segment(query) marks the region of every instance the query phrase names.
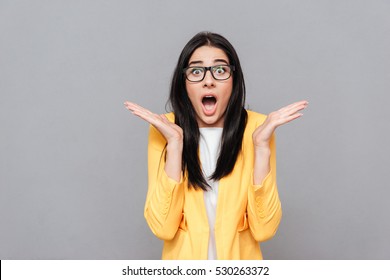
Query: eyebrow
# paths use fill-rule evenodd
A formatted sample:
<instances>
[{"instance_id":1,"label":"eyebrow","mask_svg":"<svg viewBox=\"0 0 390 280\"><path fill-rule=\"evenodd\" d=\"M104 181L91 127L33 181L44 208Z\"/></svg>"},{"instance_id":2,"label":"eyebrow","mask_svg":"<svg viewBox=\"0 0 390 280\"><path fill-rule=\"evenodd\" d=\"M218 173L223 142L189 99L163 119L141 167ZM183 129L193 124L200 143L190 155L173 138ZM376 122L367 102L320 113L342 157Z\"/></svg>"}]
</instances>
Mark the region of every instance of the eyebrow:
<instances>
[{"instance_id":1,"label":"eyebrow","mask_svg":"<svg viewBox=\"0 0 390 280\"><path fill-rule=\"evenodd\" d=\"M188 64L188 66L192 65L193 64L201 64L204 62L200 60L196 60L198 61L193 61ZM216 59L215 58L214 63L220 62L224 63L229 64L225 59Z\"/></svg>"}]
</instances>

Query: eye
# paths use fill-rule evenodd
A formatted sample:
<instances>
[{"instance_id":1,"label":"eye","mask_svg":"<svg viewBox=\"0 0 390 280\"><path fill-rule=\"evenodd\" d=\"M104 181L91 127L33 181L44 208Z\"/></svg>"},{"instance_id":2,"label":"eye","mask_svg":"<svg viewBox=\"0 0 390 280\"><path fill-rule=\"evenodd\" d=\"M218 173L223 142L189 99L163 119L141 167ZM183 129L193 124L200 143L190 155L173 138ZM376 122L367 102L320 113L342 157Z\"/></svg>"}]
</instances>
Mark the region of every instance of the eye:
<instances>
[{"instance_id":1,"label":"eye","mask_svg":"<svg viewBox=\"0 0 390 280\"><path fill-rule=\"evenodd\" d=\"M203 68L195 68L195 67L191 69L190 73L193 75L199 75L203 74Z\"/></svg>"},{"instance_id":2,"label":"eye","mask_svg":"<svg viewBox=\"0 0 390 280\"><path fill-rule=\"evenodd\" d=\"M227 68L226 70L227 66L219 65L221 66L215 66L213 70L214 73L218 75L220 75L224 74L227 70Z\"/></svg>"}]
</instances>

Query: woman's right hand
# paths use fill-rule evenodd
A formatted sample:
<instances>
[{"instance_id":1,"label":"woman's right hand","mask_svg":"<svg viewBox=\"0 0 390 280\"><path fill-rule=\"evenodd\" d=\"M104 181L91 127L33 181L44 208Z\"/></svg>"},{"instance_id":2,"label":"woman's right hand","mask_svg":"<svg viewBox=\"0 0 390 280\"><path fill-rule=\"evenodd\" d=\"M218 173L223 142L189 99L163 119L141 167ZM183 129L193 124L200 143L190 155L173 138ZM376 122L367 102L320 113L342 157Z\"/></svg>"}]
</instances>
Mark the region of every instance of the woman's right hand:
<instances>
[{"instance_id":1,"label":"woman's right hand","mask_svg":"<svg viewBox=\"0 0 390 280\"><path fill-rule=\"evenodd\" d=\"M168 144L172 145L172 144L176 145L177 144L182 145L183 141L183 132L182 128L168 120L164 114L160 115L153 113L139 105L128 101L124 102L125 107L129 110L135 115L143 119L148 122L152 125L163 135L166 140Z\"/></svg>"},{"instance_id":2,"label":"woman's right hand","mask_svg":"<svg viewBox=\"0 0 390 280\"><path fill-rule=\"evenodd\" d=\"M124 104L126 108L130 110L133 114L145 120L155 127L163 136L167 140L166 155L166 161L164 169L167 175L179 183L181 179L182 167L183 134L182 128L168 120L165 115L161 115L155 114L144 108L134 103L126 101Z\"/></svg>"}]
</instances>

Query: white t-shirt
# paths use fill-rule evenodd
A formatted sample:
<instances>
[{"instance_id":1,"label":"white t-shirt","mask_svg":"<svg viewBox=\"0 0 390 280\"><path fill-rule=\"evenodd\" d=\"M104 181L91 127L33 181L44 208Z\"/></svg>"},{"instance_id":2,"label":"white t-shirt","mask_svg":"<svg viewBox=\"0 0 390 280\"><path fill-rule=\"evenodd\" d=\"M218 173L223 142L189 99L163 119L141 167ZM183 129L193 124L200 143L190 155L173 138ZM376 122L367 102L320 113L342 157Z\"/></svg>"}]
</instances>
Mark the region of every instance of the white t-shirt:
<instances>
[{"instance_id":1,"label":"white t-shirt","mask_svg":"<svg viewBox=\"0 0 390 280\"><path fill-rule=\"evenodd\" d=\"M216 214L218 194L218 187L219 181L208 180L208 177L212 175L215 170L217 160L219 155L221 139L222 135L223 128L215 127L210 128L199 128L200 132L199 148L199 152L203 173L208 183L211 187L211 189L207 191L204 191L204 201L208 219L210 232L208 250L208 259L217 259L217 255L214 229Z\"/></svg>"}]
</instances>

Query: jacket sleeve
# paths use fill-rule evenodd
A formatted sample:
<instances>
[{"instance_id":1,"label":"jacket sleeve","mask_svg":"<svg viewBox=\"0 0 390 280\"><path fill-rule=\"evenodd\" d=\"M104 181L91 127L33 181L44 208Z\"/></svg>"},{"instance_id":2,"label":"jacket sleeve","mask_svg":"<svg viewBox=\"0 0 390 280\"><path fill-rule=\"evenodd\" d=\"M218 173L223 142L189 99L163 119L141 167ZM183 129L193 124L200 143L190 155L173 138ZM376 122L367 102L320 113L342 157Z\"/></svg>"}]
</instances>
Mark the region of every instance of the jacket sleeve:
<instances>
[{"instance_id":1,"label":"jacket sleeve","mask_svg":"<svg viewBox=\"0 0 390 280\"><path fill-rule=\"evenodd\" d=\"M145 218L152 232L159 238L165 240L172 240L178 229L182 216L184 197L184 189L183 178L178 182L168 177L164 169L165 165L166 141L159 131L152 126L150 126L148 148L148 191L144 211Z\"/></svg>"},{"instance_id":2,"label":"jacket sleeve","mask_svg":"<svg viewBox=\"0 0 390 280\"><path fill-rule=\"evenodd\" d=\"M270 143L271 152L270 159L270 171L260 185L253 185L253 172L252 170L251 182L252 186L249 186L248 195L248 206L247 211L249 224L252 234L256 240L260 242L268 240L274 236L278 228L282 215L281 204L278 193L276 179L276 166L275 143L275 138L273 134Z\"/></svg>"}]
</instances>

